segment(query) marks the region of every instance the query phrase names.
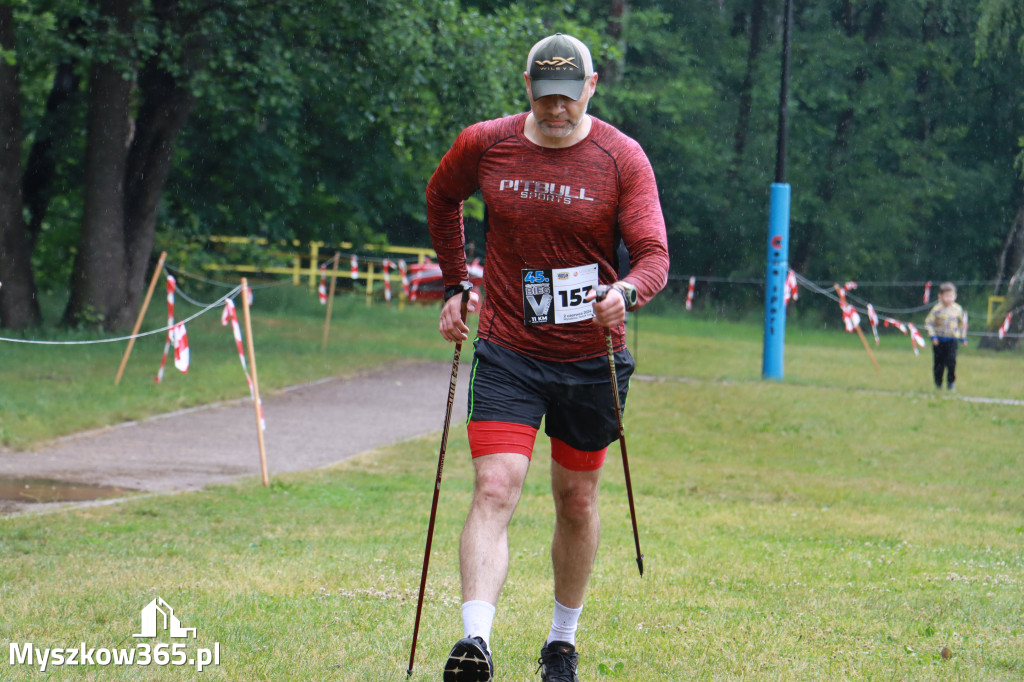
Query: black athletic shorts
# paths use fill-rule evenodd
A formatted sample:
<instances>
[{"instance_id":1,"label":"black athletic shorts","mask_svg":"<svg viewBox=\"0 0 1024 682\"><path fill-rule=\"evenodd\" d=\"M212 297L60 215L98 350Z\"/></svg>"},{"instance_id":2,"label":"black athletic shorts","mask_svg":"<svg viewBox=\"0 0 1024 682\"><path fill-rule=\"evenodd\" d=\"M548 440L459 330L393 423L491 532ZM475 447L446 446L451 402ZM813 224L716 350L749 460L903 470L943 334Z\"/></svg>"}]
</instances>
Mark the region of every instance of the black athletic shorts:
<instances>
[{"instance_id":1,"label":"black athletic shorts","mask_svg":"<svg viewBox=\"0 0 1024 682\"><path fill-rule=\"evenodd\" d=\"M598 451L618 439L618 424L611 387L607 356L574 362L555 362L536 359L479 338L474 343L475 350L468 400L469 421L492 421L522 424L539 429L543 417L546 434L582 451ZM625 408L629 380L636 364L627 349L614 354L621 405Z\"/></svg>"}]
</instances>

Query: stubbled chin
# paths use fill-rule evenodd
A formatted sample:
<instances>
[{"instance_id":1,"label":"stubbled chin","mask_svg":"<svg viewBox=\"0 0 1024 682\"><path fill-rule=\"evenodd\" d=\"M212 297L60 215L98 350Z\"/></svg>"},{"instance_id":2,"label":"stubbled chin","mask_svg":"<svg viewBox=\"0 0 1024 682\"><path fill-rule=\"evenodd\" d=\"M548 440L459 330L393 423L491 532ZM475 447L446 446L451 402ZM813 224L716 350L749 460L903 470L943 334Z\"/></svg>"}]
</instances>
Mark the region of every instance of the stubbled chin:
<instances>
[{"instance_id":1,"label":"stubbled chin","mask_svg":"<svg viewBox=\"0 0 1024 682\"><path fill-rule=\"evenodd\" d=\"M576 127L564 122L562 125L554 125L543 123L538 126L545 135L558 138L568 136L572 131Z\"/></svg>"}]
</instances>

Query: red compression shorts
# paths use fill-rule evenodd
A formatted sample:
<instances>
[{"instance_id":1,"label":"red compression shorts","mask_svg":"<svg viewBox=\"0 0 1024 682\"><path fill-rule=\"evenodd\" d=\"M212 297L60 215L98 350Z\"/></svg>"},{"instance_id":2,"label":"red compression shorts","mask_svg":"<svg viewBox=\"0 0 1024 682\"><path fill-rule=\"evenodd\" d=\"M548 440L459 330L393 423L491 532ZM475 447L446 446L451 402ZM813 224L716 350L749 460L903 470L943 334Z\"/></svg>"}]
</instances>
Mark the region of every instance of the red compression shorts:
<instances>
[{"instance_id":1,"label":"red compression shorts","mask_svg":"<svg viewBox=\"0 0 1024 682\"><path fill-rule=\"evenodd\" d=\"M470 421L468 427L468 437L473 458L498 453L516 453L531 458L536 437L537 429L527 425L507 422L489 421ZM583 451L577 449L551 436L551 458L567 469L574 471L593 471L601 468L605 460L607 448L595 451Z\"/></svg>"}]
</instances>

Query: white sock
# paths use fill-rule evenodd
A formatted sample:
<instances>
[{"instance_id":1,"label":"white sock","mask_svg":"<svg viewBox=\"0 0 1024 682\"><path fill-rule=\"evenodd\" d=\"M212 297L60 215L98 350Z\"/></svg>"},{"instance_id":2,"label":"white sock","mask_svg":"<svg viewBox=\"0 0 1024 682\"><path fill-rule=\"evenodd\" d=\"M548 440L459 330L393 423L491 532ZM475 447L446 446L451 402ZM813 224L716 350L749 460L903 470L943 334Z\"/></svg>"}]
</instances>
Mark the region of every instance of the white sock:
<instances>
[{"instance_id":1,"label":"white sock","mask_svg":"<svg viewBox=\"0 0 1024 682\"><path fill-rule=\"evenodd\" d=\"M547 638L546 643L554 641L566 642L575 646L575 636L578 626L578 621L583 607L572 609L564 606L555 599L554 606L554 611L551 630Z\"/></svg>"},{"instance_id":2,"label":"white sock","mask_svg":"<svg viewBox=\"0 0 1024 682\"><path fill-rule=\"evenodd\" d=\"M481 637L489 650L491 631L497 607L487 602L479 600L473 600L462 604L462 614L465 637Z\"/></svg>"}]
</instances>

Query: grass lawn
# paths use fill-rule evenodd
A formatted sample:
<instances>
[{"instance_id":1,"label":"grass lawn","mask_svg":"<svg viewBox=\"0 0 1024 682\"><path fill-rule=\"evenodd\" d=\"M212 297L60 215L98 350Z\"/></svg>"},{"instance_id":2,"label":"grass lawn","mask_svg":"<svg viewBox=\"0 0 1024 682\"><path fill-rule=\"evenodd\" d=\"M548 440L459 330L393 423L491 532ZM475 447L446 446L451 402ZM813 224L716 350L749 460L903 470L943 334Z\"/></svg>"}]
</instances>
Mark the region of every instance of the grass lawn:
<instances>
[{"instance_id":1,"label":"grass lawn","mask_svg":"<svg viewBox=\"0 0 1024 682\"><path fill-rule=\"evenodd\" d=\"M788 333L784 382L760 380L760 329L668 314L639 319L638 376L632 382L625 422L646 576L638 578L621 465L613 445L602 486L603 537L579 633L582 680L1017 680L1024 677L1024 476L1020 461L1024 390L1020 353L963 352L957 398L930 388L930 351L915 358L903 336L886 336L877 351L881 371L876 373L855 335L792 328ZM326 470L277 477L266 491L255 478L194 493L146 498L52 514L0 519L0 646L135 648L141 608L160 595L198 636L185 641L188 655L219 644L220 664L199 673L187 666L62 667L56 674L74 679L404 680L440 436L433 435L368 453ZM51 360L40 369L44 349L0 347L4 431L9 444L28 447L49 433L31 417L44 422L97 393L94 412L78 419L81 428L158 409L246 394L230 334L212 320L195 326L194 371L154 389L152 380L162 343L140 343L120 392L109 390L122 348L87 347L72 360ZM341 305L329 352L320 352L320 308L285 293L260 310L255 331L261 384L282 386L410 356L450 360L450 348L436 340L436 311L365 309L361 300ZM540 445L510 532L511 567L492 638L499 680L532 680L551 611L549 456ZM473 484L464 428L452 429L413 680L436 680L451 643L461 636L457 543ZM36 679L32 666L0 662L1 679ZM222 337L226 349L200 371L201 346ZM978 396L1005 399L1005 404L965 400Z\"/></svg>"}]
</instances>

